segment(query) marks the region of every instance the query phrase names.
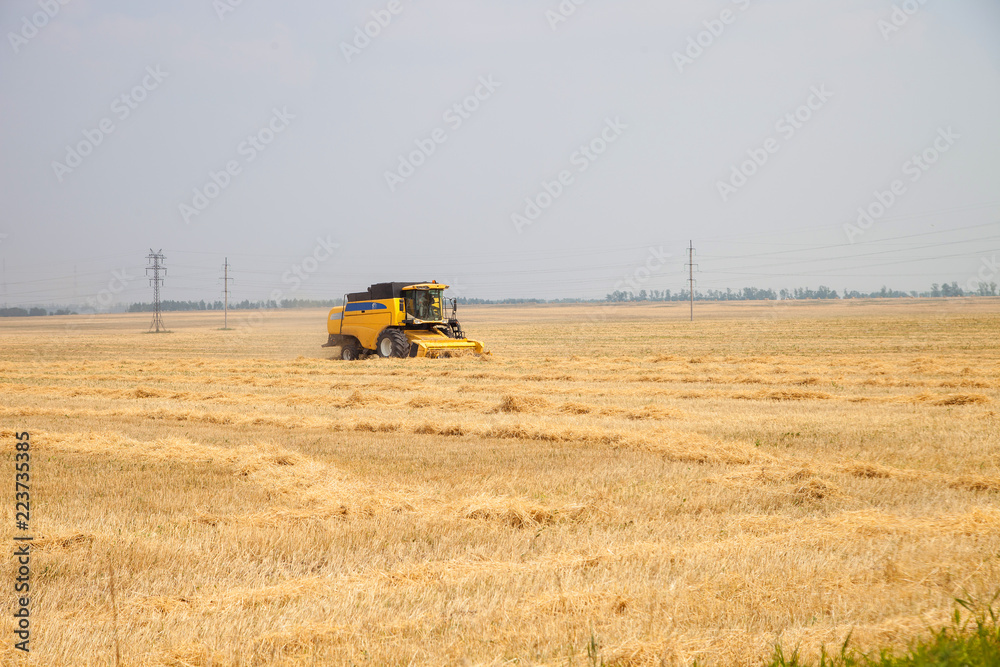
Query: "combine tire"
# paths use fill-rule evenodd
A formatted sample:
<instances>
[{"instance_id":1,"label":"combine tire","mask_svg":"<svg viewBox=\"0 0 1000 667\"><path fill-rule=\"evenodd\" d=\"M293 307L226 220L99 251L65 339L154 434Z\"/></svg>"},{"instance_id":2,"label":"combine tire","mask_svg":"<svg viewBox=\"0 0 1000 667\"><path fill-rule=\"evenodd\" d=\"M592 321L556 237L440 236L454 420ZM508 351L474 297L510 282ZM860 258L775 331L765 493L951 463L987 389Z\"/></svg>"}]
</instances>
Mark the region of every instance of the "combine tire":
<instances>
[{"instance_id":1,"label":"combine tire","mask_svg":"<svg viewBox=\"0 0 1000 667\"><path fill-rule=\"evenodd\" d=\"M361 354L361 348L357 341L351 340L350 342L346 342L342 345L341 352L341 358L345 361L353 361L359 359Z\"/></svg>"},{"instance_id":2,"label":"combine tire","mask_svg":"<svg viewBox=\"0 0 1000 667\"><path fill-rule=\"evenodd\" d=\"M376 347L378 355L383 358L402 358L408 356L410 349L410 342L402 331L398 329L387 328L380 335Z\"/></svg>"}]
</instances>

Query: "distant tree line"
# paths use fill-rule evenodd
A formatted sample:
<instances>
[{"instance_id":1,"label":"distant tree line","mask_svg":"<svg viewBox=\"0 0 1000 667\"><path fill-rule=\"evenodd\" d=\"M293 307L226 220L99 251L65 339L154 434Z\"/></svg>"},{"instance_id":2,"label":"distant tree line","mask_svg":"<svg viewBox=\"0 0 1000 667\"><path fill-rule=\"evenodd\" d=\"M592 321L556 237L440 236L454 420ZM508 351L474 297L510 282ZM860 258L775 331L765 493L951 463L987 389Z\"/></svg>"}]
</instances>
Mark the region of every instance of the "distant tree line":
<instances>
[{"instance_id":1,"label":"distant tree line","mask_svg":"<svg viewBox=\"0 0 1000 667\"><path fill-rule=\"evenodd\" d=\"M255 301L245 300L228 304L230 310L256 310L268 308L280 308L284 309L326 307L340 306L343 300L322 300L292 299L279 302L271 301ZM208 311L223 310L225 304L221 301L207 302L203 300L199 301L183 301L165 300L161 302L161 311ZM0 317L21 317L55 315L76 315L77 313L69 309L49 309L38 307L24 308L14 307L12 308L0 308ZM153 303L133 303L124 311L130 313L153 312Z\"/></svg>"},{"instance_id":2,"label":"distant tree line","mask_svg":"<svg viewBox=\"0 0 1000 667\"><path fill-rule=\"evenodd\" d=\"M77 314L67 309L61 309L50 311L44 308L37 307L25 308L14 307L12 308L0 308L0 317L28 317L54 315L64 315Z\"/></svg>"},{"instance_id":3,"label":"distant tree line","mask_svg":"<svg viewBox=\"0 0 1000 667\"><path fill-rule=\"evenodd\" d=\"M166 311L216 310L223 310L224 304L220 301L213 302L197 301L181 301L165 300L161 302L161 310ZM133 313L140 312L152 312L153 308L153 303L133 303L128 307L127 312ZM233 303L230 308L235 309L237 306Z\"/></svg>"},{"instance_id":4,"label":"distant tree line","mask_svg":"<svg viewBox=\"0 0 1000 667\"><path fill-rule=\"evenodd\" d=\"M496 300L462 297L457 297L458 304L467 305L506 305L529 304L539 304L565 302L575 303L580 301L575 299L543 300L545 299L522 299L512 298Z\"/></svg>"},{"instance_id":5,"label":"distant tree line","mask_svg":"<svg viewBox=\"0 0 1000 667\"><path fill-rule=\"evenodd\" d=\"M844 289L842 295L827 286L821 286L814 290L809 288L781 289L777 293L772 289L745 288L735 291L728 288L724 291L720 290L695 291L694 299L700 301L741 301L774 300L844 299L913 298L921 297L925 298L975 296L998 296L998 285L994 282L978 282L978 289L974 291L964 290L955 282L942 284L934 283L930 291L921 292L913 291L907 292L890 289L884 286L878 291L868 293ZM626 291L616 291L606 295L605 301L612 302L657 301L686 301L690 299L690 291L684 290L673 293L669 290L662 291L652 290L641 290L637 293Z\"/></svg>"},{"instance_id":6,"label":"distant tree line","mask_svg":"<svg viewBox=\"0 0 1000 667\"><path fill-rule=\"evenodd\" d=\"M979 282L976 291L965 290L954 281L950 283L934 283L929 291L900 291L883 287L878 291L868 293L845 289L841 294L829 287L784 289L777 291L752 287L737 289L695 291L694 299L698 301L752 301L773 300L848 299L974 297L1000 296L997 282ZM606 295L604 299L523 299L519 298L489 299L458 297L457 302L464 305L507 305L611 302L615 303L689 301L691 292L684 290L641 290L637 292L617 290ZM246 300L229 304L229 310L286 309L332 307L342 305L342 299L313 300L309 299L292 299L280 301L252 301ZM165 300L160 303L163 311L207 311L224 310L223 301L181 301ZM0 307L0 317L28 317L52 315L77 315L71 309ZM152 312L152 303L133 303L126 310L131 313Z\"/></svg>"},{"instance_id":7,"label":"distant tree line","mask_svg":"<svg viewBox=\"0 0 1000 667\"><path fill-rule=\"evenodd\" d=\"M270 308L281 308L285 309L294 308L331 307L341 304L342 300L320 300L292 299L279 302L271 301L255 301L245 300L228 304L230 310L256 310ZM203 300L199 301L177 301L165 300L161 302L161 311L188 311L223 310L225 306L222 301L207 302ZM133 303L129 307L127 312L153 312L153 303Z\"/></svg>"},{"instance_id":8,"label":"distant tree line","mask_svg":"<svg viewBox=\"0 0 1000 667\"><path fill-rule=\"evenodd\" d=\"M940 285L936 283L932 285L932 291L926 296L937 297L962 296L994 296L998 295L998 288L997 283L992 282L988 283L982 282L978 282L978 288L975 292L965 291L959 287L955 281L950 284L945 283Z\"/></svg>"},{"instance_id":9,"label":"distant tree line","mask_svg":"<svg viewBox=\"0 0 1000 667\"><path fill-rule=\"evenodd\" d=\"M825 287L821 287L817 290L805 289L775 291L771 289L763 289L752 287L736 290L729 288L722 290L695 291L694 299L700 301L749 301L772 300L797 298L806 299L818 299L835 298L835 292ZM605 301L612 302L634 302L649 301L653 302L684 301L690 301L690 290L680 290L676 292L669 290L662 291L654 290L649 291L641 290L637 293L617 290L605 296Z\"/></svg>"},{"instance_id":10,"label":"distant tree line","mask_svg":"<svg viewBox=\"0 0 1000 667\"><path fill-rule=\"evenodd\" d=\"M978 282L978 289L974 291L964 290L956 282L940 284L933 284L931 290L922 292L913 291L905 292L883 286L880 291L866 292L845 289L841 294L834 289L821 285L817 289L801 288L775 290L750 287L738 289L695 291L694 299L698 301L738 301L834 299L859 299L976 296L1000 296L997 283ZM617 290L606 295L603 301L615 303L689 301L691 293L687 290L641 290L637 292ZM495 305L510 304L551 303L592 303L602 301L598 299L559 299L551 300L529 299L510 299L494 300L462 297L457 300L461 304L491 304Z\"/></svg>"},{"instance_id":11,"label":"distant tree line","mask_svg":"<svg viewBox=\"0 0 1000 667\"><path fill-rule=\"evenodd\" d=\"M695 299L705 301L717 301L736 300L740 301L763 300L774 300L778 298L778 294L774 290L749 287L734 291L728 288L724 291L718 290L709 290L705 292L695 291ZM605 301L616 302L649 301L659 302L674 301L688 301L691 293L687 290L681 290L675 293L670 290L641 290L637 293L616 290L605 297ZM825 298L814 294L814 296L801 298ZM782 298L791 298L784 296L786 290L781 290Z\"/></svg>"}]
</instances>

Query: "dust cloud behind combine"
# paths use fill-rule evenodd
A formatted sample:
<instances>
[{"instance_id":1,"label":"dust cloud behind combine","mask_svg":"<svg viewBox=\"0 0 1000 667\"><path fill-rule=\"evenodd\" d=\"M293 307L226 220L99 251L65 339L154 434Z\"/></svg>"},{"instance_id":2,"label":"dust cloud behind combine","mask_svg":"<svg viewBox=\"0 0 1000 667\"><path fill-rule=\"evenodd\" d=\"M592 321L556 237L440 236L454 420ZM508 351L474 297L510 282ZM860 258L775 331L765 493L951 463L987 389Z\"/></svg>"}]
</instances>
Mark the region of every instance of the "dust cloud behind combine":
<instances>
[{"instance_id":1,"label":"dust cloud behind combine","mask_svg":"<svg viewBox=\"0 0 1000 667\"><path fill-rule=\"evenodd\" d=\"M118 631L127 665L496 663L515 658L532 665L583 662L592 636L609 664L757 664L778 641L812 655L849 634L858 647L897 646L949 618L955 595L992 595L1000 578L1000 509L998 301L706 305L693 325L680 305L467 308L466 329L495 352L486 358L331 361L320 311L278 311L220 332L216 313L167 313L168 335L146 335L147 316L0 320L1 435L8 467L15 430L32 432L35 534L33 655L38 664L111 664L115 632L108 571L116 571ZM8 536L14 520L7 502L2 526ZM8 642L0 651L5 662L16 659ZM5 614L0 633L11 634L11 617Z\"/></svg>"}]
</instances>

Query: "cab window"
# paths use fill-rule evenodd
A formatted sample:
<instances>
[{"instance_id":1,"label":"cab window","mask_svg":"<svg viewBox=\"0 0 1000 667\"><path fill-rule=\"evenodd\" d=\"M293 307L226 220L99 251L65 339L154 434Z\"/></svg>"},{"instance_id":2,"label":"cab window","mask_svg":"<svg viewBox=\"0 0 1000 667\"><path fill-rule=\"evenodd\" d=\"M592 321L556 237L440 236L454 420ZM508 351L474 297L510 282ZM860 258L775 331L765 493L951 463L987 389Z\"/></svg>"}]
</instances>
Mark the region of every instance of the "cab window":
<instances>
[{"instance_id":1,"label":"cab window","mask_svg":"<svg viewBox=\"0 0 1000 667\"><path fill-rule=\"evenodd\" d=\"M442 290L437 290L410 290L405 292L404 301L407 317L427 321L442 321Z\"/></svg>"}]
</instances>

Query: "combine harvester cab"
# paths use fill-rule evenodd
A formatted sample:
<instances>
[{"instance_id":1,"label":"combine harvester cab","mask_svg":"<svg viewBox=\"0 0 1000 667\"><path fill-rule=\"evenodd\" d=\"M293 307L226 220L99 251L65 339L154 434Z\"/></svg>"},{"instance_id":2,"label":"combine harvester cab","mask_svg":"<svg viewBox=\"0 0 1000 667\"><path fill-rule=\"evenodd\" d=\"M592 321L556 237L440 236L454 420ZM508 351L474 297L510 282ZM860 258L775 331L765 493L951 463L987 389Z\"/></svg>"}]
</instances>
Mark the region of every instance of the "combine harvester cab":
<instances>
[{"instance_id":1,"label":"combine harvester cab","mask_svg":"<svg viewBox=\"0 0 1000 667\"><path fill-rule=\"evenodd\" d=\"M487 354L482 343L467 339L457 318L457 300L452 299L452 318L446 318L444 292L447 286L432 282L418 283L382 283L373 285L365 292L345 295L344 306L330 310L327 322L329 338L324 347L340 347L342 360L355 360L375 353L382 357L434 357L461 350L470 350L478 354Z\"/></svg>"}]
</instances>

